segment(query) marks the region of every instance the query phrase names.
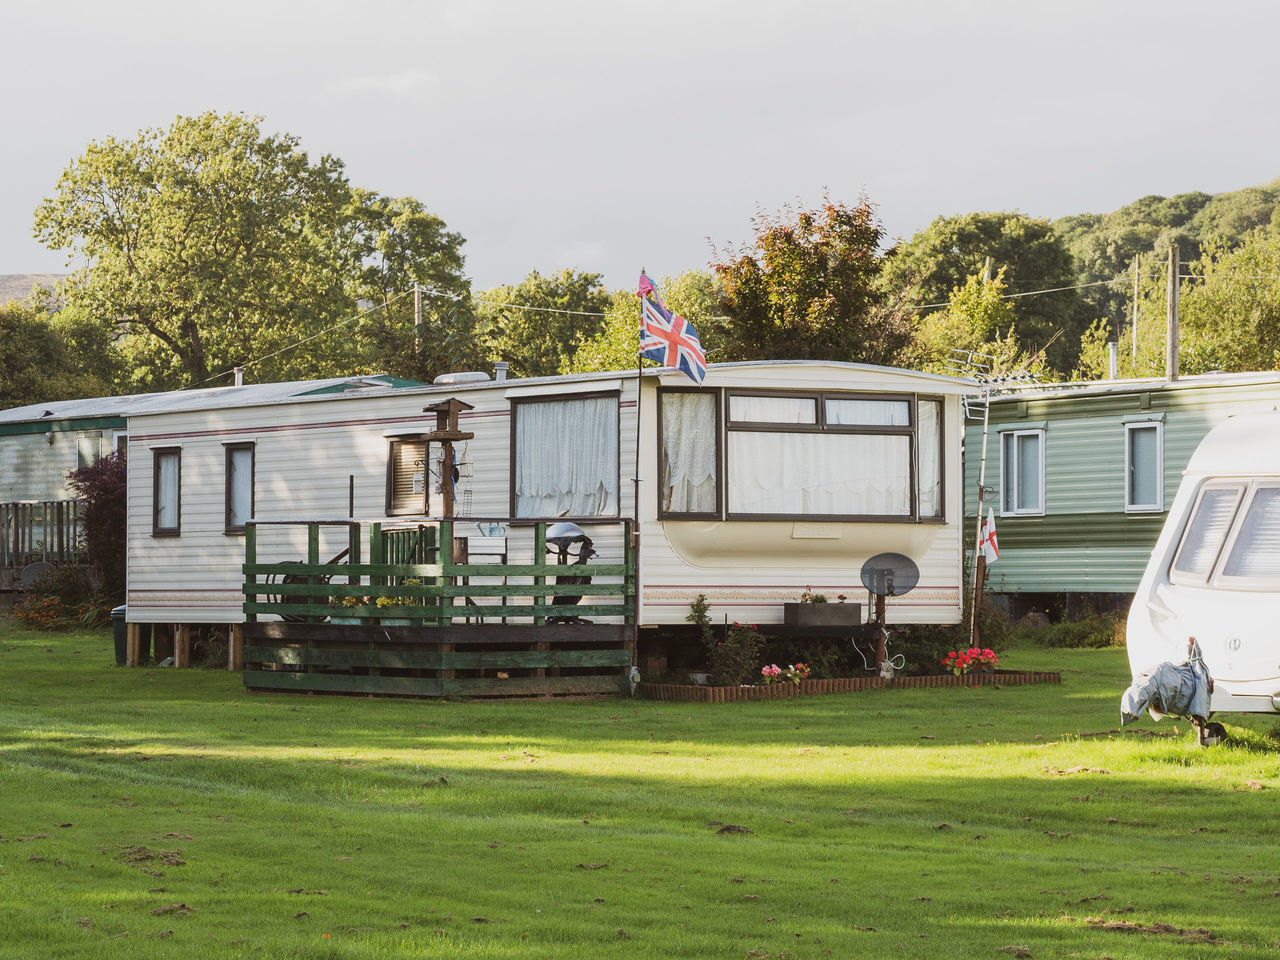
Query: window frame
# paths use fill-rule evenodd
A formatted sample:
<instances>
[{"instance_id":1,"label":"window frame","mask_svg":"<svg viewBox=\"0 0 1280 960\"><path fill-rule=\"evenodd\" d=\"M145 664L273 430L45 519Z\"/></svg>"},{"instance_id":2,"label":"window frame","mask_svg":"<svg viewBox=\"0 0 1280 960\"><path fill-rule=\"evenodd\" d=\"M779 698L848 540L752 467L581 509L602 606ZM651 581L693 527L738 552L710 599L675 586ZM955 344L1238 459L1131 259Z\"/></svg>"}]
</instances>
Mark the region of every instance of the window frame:
<instances>
[{"instance_id":1,"label":"window frame","mask_svg":"<svg viewBox=\"0 0 1280 960\"><path fill-rule=\"evenodd\" d=\"M591 515L602 518L617 518L622 516L623 500L621 460L623 455L621 422L622 416L622 396L620 390L597 390L592 392L533 394L509 397L511 407L508 460L509 465L508 486L509 517L522 522L563 519L559 517L520 516L517 512L517 441L520 409L527 404L563 403L584 400L605 398L614 400L614 426L617 448L617 456L613 465L617 507L613 513ZM569 514L570 519L591 519Z\"/></svg>"},{"instance_id":2,"label":"window frame","mask_svg":"<svg viewBox=\"0 0 1280 960\"><path fill-rule=\"evenodd\" d=\"M386 471L384 512L386 516L426 516L429 505L430 485L430 468L427 458L428 445L424 434L400 434L385 437L388 442ZM395 472L398 461L397 447L406 443L421 444L423 452L423 489L420 509L413 509L414 505L396 508L395 503Z\"/></svg>"},{"instance_id":3,"label":"window frame","mask_svg":"<svg viewBox=\"0 0 1280 960\"><path fill-rule=\"evenodd\" d=\"M694 387L663 387L658 390L657 413L656 457L657 519L719 520L723 515L725 501L724 478L725 434L725 408L724 391L716 389L711 390ZM664 409L663 398L670 394L694 394L702 396L712 395L714 412L716 504L713 511L674 511L666 509L663 504L663 491L662 476L664 437Z\"/></svg>"},{"instance_id":4,"label":"window frame","mask_svg":"<svg viewBox=\"0 0 1280 960\"><path fill-rule=\"evenodd\" d=\"M1280 577L1229 575L1224 572L1235 549L1245 521L1259 491L1280 489L1280 481L1272 479L1217 478L1204 482L1197 492L1169 561L1165 574L1171 584L1200 589L1228 590L1252 592L1280 590ZM1215 490L1234 490L1237 494L1220 545L1205 576L1196 576L1176 569L1176 565L1184 547L1187 534L1206 493Z\"/></svg>"},{"instance_id":5,"label":"window frame","mask_svg":"<svg viewBox=\"0 0 1280 960\"><path fill-rule=\"evenodd\" d=\"M913 460L915 465L914 478L915 510L918 523L945 523L947 495L946 468L946 406L945 397L941 395L917 394L914 398L912 414L914 441ZM919 405L921 401L937 404L938 414L939 512L935 515L923 515L920 511L920 435Z\"/></svg>"},{"instance_id":6,"label":"window frame","mask_svg":"<svg viewBox=\"0 0 1280 960\"><path fill-rule=\"evenodd\" d=\"M75 437L77 469L82 469L93 465L104 456L103 445L103 433L100 429L96 431L77 431ZM83 444L92 442L94 449L91 456L86 456Z\"/></svg>"},{"instance_id":7,"label":"window frame","mask_svg":"<svg viewBox=\"0 0 1280 960\"><path fill-rule=\"evenodd\" d=\"M182 447L178 446L152 447L153 484L152 537L177 537L181 535L182 467ZM167 457L174 457L176 474L174 512L175 522L173 526L163 528L160 524L161 492L160 488L161 460Z\"/></svg>"},{"instance_id":8,"label":"window frame","mask_svg":"<svg viewBox=\"0 0 1280 960\"><path fill-rule=\"evenodd\" d=\"M717 435L720 442L717 484L722 519L738 522L863 522L888 523L945 523L946 510L945 477L945 398L936 395L885 391L770 389L758 388L724 387L719 405L723 418ZM730 492L733 480L729 462L730 435L736 432L759 433L800 433L818 435L894 436L906 438L908 445L908 510L906 514L742 513L730 509ZM919 491L918 402L922 399L939 402L940 467L943 483L940 516L923 517L919 516ZM816 423L797 423L741 420L732 418L732 400L734 396L759 396L813 399L816 411ZM903 425L881 424L835 424L828 422L827 400L881 400L907 404L908 422Z\"/></svg>"},{"instance_id":9,"label":"window frame","mask_svg":"<svg viewBox=\"0 0 1280 960\"><path fill-rule=\"evenodd\" d=\"M233 503L232 474L232 464L235 453L247 450L249 454L249 478L248 482L249 504L249 520L254 517L256 509L256 441L224 443L224 535L243 535L246 528L245 523L237 524L232 523Z\"/></svg>"},{"instance_id":10,"label":"window frame","mask_svg":"<svg viewBox=\"0 0 1280 960\"><path fill-rule=\"evenodd\" d=\"M1046 515L1046 429L1042 426L1034 427L1018 427L1002 430L998 432L1000 457L1000 488L999 499L1001 510L1000 517L1026 517ZM1038 478L1038 506L1033 509L1021 507L1017 502L1017 460L1019 459L1017 437L1034 436L1038 438L1039 461ZM1009 487L1009 476L1013 477L1012 491L1014 496L1013 509L1007 509L1006 491ZM1008 439L1013 439L1014 456L1012 465L1006 459L1006 443Z\"/></svg>"},{"instance_id":11,"label":"window frame","mask_svg":"<svg viewBox=\"0 0 1280 960\"><path fill-rule=\"evenodd\" d=\"M1124 461L1124 493L1126 513L1150 513L1163 512L1164 504L1163 423L1157 420L1125 422ZM1155 473L1156 471L1155 499L1153 503L1142 504L1133 502L1133 436L1136 431L1154 430L1156 439Z\"/></svg>"}]
</instances>

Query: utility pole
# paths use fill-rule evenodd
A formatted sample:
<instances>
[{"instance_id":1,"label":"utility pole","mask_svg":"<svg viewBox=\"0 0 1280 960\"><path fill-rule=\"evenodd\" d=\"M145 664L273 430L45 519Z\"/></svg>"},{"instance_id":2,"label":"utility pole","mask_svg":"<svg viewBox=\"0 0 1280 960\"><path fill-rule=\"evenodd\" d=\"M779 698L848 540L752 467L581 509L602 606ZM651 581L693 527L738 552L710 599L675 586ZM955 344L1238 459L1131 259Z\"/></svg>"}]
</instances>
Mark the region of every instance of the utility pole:
<instances>
[{"instance_id":1,"label":"utility pole","mask_svg":"<svg viewBox=\"0 0 1280 960\"><path fill-rule=\"evenodd\" d=\"M1169 254L1168 274L1166 366L1166 378L1171 381L1176 381L1178 377L1179 332L1178 327L1179 294L1179 255L1176 243L1171 243Z\"/></svg>"},{"instance_id":2,"label":"utility pole","mask_svg":"<svg viewBox=\"0 0 1280 960\"><path fill-rule=\"evenodd\" d=\"M1138 350L1139 299L1140 293L1139 285L1140 275L1140 265L1141 255L1137 254L1134 261L1134 281L1132 311L1132 357L1136 365Z\"/></svg>"},{"instance_id":3,"label":"utility pole","mask_svg":"<svg viewBox=\"0 0 1280 960\"><path fill-rule=\"evenodd\" d=\"M422 298L422 288L415 280L414 287L414 335L415 353L421 353Z\"/></svg>"}]
</instances>

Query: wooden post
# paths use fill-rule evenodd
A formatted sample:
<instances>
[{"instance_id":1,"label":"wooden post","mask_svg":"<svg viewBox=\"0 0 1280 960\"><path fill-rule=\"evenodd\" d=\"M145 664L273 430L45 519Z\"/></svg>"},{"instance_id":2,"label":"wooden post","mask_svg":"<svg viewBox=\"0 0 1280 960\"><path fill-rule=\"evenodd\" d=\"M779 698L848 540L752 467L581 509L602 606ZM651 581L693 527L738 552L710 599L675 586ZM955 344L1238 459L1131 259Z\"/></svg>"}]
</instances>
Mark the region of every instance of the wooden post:
<instances>
[{"instance_id":1,"label":"wooden post","mask_svg":"<svg viewBox=\"0 0 1280 960\"><path fill-rule=\"evenodd\" d=\"M188 668L190 664L190 624L184 623L177 625L174 650L174 668Z\"/></svg>"},{"instance_id":2,"label":"wooden post","mask_svg":"<svg viewBox=\"0 0 1280 960\"><path fill-rule=\"evenodd\" d=\"M137 623L126 623L126 666L133 667L139 666L140 656L141 624Z\"/></svg>"},{"instance_id":3,"label":"wooden post","mask_svg":"<svg viewBox=\"0 0 1280 960\"><path fill-rule=\"evenodd\" d=\"M237 672L244 670L244 629L242 624L230 624L228 639L228 671Z\"/></svg>"},{"instance_id":4,"label":"wooden post","mask_svg":"<svg viewBox=\"0 0 1280 960\"><path fill-rule=\"evenodd\" d=\"M979 547L975 560L975 579L972 596L973 607L972 612L970 646L978 648L981 644L981 637L980 614L986 571L986 563L984 551Z\"/></svg>"}]
</instances>

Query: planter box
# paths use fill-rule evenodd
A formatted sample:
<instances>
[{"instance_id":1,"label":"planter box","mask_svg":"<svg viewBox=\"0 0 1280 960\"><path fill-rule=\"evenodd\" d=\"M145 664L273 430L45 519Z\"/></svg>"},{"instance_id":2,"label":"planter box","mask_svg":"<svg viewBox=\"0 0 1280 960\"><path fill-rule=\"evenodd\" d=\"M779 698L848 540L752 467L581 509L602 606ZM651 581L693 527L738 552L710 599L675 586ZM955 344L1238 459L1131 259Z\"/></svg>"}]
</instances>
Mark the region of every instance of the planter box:
<instances>
[{"instance_id":1,"label":"planter box","mask_svg":"<svg viewBox=\"0 0 1280 960\"><path fill-rule=\"evenodd\" d=\"M952 674L898 677L888 682L879 677L808 679L796 684L789 682L750 686L700 686L677 684L639 683L635 694L646 699L665 701L721 703L775 699L789 699L793 697L897 688L906 689L1021 685L1045 683L1060 683L1060 674L1054 672L998 671L993 673L956 676Z\"/></svg>"},{"instance_id":2,"label":"planter box","mask_svg":"<svg viewBox=\"0 0 1280 960\"><path fill-rule=\"evenodd\" d=\"M784 624L788 626L841 627L859 626L862 622L860 603L811 603L789 602L784 604Z\"/></svg>"}]
</instances>

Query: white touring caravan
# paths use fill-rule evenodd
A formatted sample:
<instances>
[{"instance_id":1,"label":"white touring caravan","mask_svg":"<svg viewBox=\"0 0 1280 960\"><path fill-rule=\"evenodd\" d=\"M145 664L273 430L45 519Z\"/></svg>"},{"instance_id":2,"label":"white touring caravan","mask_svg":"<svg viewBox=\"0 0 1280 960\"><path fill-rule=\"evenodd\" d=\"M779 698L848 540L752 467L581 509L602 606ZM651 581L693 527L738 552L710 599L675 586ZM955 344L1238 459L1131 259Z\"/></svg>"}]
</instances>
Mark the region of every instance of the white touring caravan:
<instances>
[{"instance_id":1,"label":"white touring caravan","mask_svg":"<svg viewBox=\"0 0 1280 960\"><path fill-rule=\"evenodd\" d=\"M1132 605L1127 626L1128 655L1135 680L1159 663L1185 661L1190 637L1196 639L1212 681L1210 711L1280 713L1280 455L1280 412L1233 416L1207 434L1191 458ZM1222 734L1218 724L1208 724L1214 730L1201 729L1201 740Z\"/></svg>"}]
</instances>

